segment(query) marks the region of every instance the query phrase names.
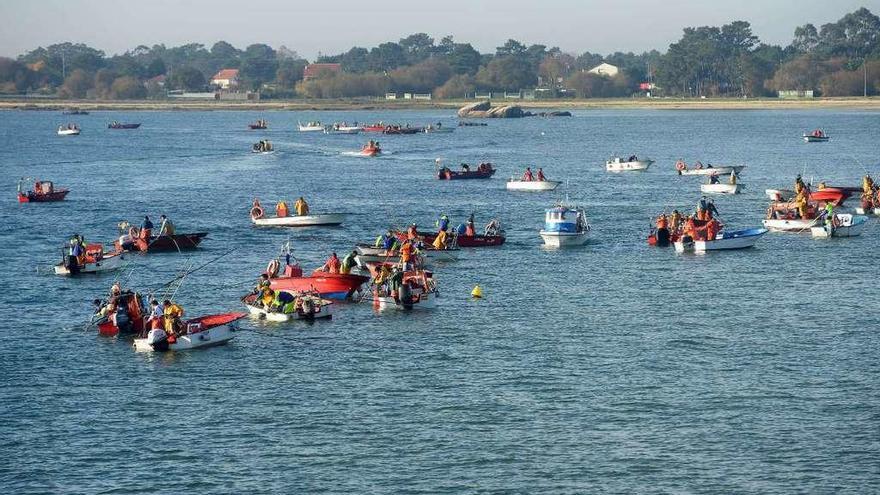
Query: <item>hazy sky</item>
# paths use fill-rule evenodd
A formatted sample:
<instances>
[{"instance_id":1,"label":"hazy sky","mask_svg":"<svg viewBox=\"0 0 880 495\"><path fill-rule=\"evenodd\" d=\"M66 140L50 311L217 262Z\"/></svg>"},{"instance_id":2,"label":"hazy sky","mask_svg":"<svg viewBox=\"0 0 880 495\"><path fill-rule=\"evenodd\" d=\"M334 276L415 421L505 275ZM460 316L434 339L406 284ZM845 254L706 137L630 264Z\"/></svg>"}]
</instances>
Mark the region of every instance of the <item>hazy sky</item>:
<instances>
[{"instance_id":1,"label":"hazy sky","mask_svg":"<svg viewBox=\"0 0 880 495\"><path fill-rule=\"evenodd\" d=\"M788 44L796 26L811 22L817 26L834 21L863 5L880 15L880 0L525 0L404 0L380 2L375 0L210 0L0 0L0 56L16 56L35 47L65 41L82 42L114 55L141 44L174 46L191 42L203 43L209 47L216 41L225 40L240 48L257 41L277 47L283 44L312 60L318 53L335 54L354 46L370 47L417 32L426 32L437 40L450 33L459 42L470 42L481 52L492 52L508 38L562 48L571 53L662 50L680 37L683 26L719 25L739 19L751 22L754 32L766 43Z\"/></svg>"}]
</instances>

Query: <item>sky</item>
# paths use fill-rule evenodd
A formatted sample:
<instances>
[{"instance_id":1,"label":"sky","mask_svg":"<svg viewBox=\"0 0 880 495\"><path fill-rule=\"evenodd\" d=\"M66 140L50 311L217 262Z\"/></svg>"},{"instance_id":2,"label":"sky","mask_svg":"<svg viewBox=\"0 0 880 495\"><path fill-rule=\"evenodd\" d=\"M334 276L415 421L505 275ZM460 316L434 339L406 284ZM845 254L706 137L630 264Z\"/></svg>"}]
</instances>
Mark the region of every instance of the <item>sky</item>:
<instances>
[{"instance_id":1,"label":"sky","mask_svg":"<svg viewBox=\"0 0 880 495\"><path fill-rule=\"evenodd\" d=\"M808 23L820 26L864 6L880 15L880 0L503 0L433 0L378 2L371 0L250 0L0 0L0 56L15 57L37 47L65 41L81 42L105 51L110 56L142 45L164 44L169 47L194 42L208 46L221 39L241 48L253 43L265 43L276 48L284 45L310 60L321 54L337 54L354 46L371 47L386 41L394 41L413 33L426 32L437 40L451 34L457 42L469 42L482 53L492 53L510 37L527 44L538 43L576 54L586 51L604 54L619 51L664 50L680 37L683 26L720 25L736 20L748 21L762 41L785 46L791 41L795 27Z\"/></svg>"}]
</instances>

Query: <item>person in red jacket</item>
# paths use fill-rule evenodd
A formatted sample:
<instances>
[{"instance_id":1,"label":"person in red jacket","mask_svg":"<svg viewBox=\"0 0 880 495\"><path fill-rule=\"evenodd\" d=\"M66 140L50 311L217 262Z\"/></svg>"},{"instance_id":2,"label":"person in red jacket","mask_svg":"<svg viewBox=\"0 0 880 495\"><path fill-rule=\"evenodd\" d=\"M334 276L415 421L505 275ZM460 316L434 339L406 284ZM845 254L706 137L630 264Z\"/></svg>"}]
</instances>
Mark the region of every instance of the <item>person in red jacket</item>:
<instances>
[{"instance_id":1,"label":"person in red jacket","mask_svg":"<svg viewBox=\"0 0 880 495\"><path fill-rule=\"evenodd\" d=\"M340 269L341 263L338 257L337 258L337 253L333 252L322 267L322 271L332 273L340 273Z\"/></svg>"}]
</instances>

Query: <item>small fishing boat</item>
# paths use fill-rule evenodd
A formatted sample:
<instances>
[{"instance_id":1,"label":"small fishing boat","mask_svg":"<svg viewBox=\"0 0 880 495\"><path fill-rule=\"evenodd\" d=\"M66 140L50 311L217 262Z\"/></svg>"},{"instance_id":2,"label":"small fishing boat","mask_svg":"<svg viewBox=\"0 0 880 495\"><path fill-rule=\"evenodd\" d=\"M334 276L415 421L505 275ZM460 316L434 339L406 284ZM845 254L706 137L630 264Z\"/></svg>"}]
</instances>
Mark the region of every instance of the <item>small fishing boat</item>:
<instances>
[{"instance_id":1,"label":"small fishing boat","mask_svg":"<svg viewBox=\"0 0 880 495\"><path fill-rule=\"evenodd\" d=\"M705 194L739 194L745 186L742 184L716 183L714 184L700 184L701 192Z\"/></svg>"},{"instance_id":2,"label":"small fishing boat","mask_svg":"<svg viewBox=\"0 0 880 495\"><path fill-rule=\"evenodd\" d=\"M73 136L80 135L81 131L79 127L75 124L71 125L66 126L68 127L60 126L58 127L57 134L60 136Z\"/></svg>"},{"instance_id":3,"label":"small fishing boat","mask_svg":"<svg viewBox=\"0 0 880 495\"><path fill-rule=\"evenodd\" d=\"M442 180L454 180L477 179L490 179L496 172L491 163L485 162L479 164L475 170L471 170L469 165L462 163L460 171L454 171L446 167L441 167L437 173L437 179Z\"/></svg>"},{"instance_id":4,"label":"small fishing boat","mask_svg":"<svg viewBox=\"0 0 880 495\"><path fill-rule=\"evenodd\" d=\"M860 236L867 223L867 217L862 215L842 214L836 214L833 222L825 222L821 225L811 227L811 235L815 238L846 237Z\"/></svg>"},{"instance_id":5,"label":"small fishing boat","mask_svg":"<svg viewBox=\"0 0 880 495\"><path fill-rule=\"evenodd\" d=\"M124 236L113 243L118 251L163 252L172 252L176 251L196 249L208 232L199 232L197 233L190 233L169 235L151 236L149 240L143 239L139 237Z\"/></svg>"},{"instance_id":6,"label":"small fishing boat","mask_svg":"<svg viewBox=\"0 0 880 495\"><path fill-rule=\"evenodd\" d=\"M809 143L822 142L826 142L830 140L830 137L825 134L823 130L817 129L809 133L804 133L802 137L805 142Z\"/></svg>"},{"instance_id":7,"label":"small fishing boat","mask_svg":"<svg viewBox=\"0 0 880 495\"><path fill-rule=\"evenodd\" d=\"M142 125L139 123L125 123L113 122L108 125L108 129L137 129Z\"/></svg>"},{"instance_id":8,"label":"small fishing boat","mask_svg":"<svg viewBox=\"0 0 880 495\"><path fill-rule=\"evenodd\" d=\"M350 299L361 287L365 283L369 281L369 277L353 274L332 273L316 270L309 276L304 276L299 262L294 258L288 241L282 248L279 258L270 261L264 273L269 276L270 288L274 290L286 290L299 293L315 292L324 298L339 300ZM280 258L284 258L284 267L282 271Z\"/></svg>"},{"instance_id":9,"label":"small fishing boat","mask_svg":"<svg viewBox=\"0 0 880 495\"><path fill-rule=\"evenodd\" d=\"M146 338L136 338L132 344L137 352L153 352L182 351L223 345L234 338L234 333L237 329L234 323L238 320L245 317L248 313L238 312L202 316L184 321L186 332L178 336L170 336L163 330L154 330L149 332Z\"/></svg>"},{"instance_id":10,"label":"small fishing boat","mask_svg":"<svg viewBox=\"0 0 880 495\"><path fill-rule=\"evenodd\" d=\"M842 205L852 194L850 191L839 188L831 187L827 187L813 191L810 191L809 198L810 201L825 203L830 203L836 206Z\"/></svg>"},{"instance_id":11,"label":"small fishing boat","mask_svg":"<svg viewBox=\"0 0 880 495\"><path fill-rule=\"evenodd\" d=\"M81 274L94 274L107 272L115 270L121 267L125 258L121 252L104 252L103 244L88 244L85 248L85 254L79 259L73 256L67 255L67 247L62 251L62 261L54 266L54 274L62 276L75 276Z\"/></svg>"},{"instance_id":12,"label":"small fishing boat","mask_svg":"<svg viewBox=\"0 0 880 495\"><path fill-rule=\"evenodd\" d=\"M436 284L432 272L425 270L414 270L402 272L393 269L387 279L377 283L378 276L374 277L374 281L372 289L373 297L373 307L380 311L392 309L399 310L422 310L435 308L438 295Z\"/></svg>"},{"instance_id":13,"label":"small fishing boat","mask_svg":"<svg viewBox=\"0 0 880 495\"><path fill-rule=\"evenodd\" d=\"M362 156L373 157L381 154L381 149L377 143L371 141L371 142L363 146L359 153Z\"/></svg>"},{"instance_id":14,"label":"small fishing boat","mask_svg":"<svg viewBox=\"0 0 880 495\"><path fill-rule=\"evenodd\" d=\"M268 128L268 121L267 121L263 119L259 119L254 123L248 124L248 128L251 130L264 130Z\"/></svg>"},{"instance_id":15,"label":"small fishing boat","mask_svg":"<svg viewBox=\"0 0 880 495\"><path fill-rule=\"evenodd\" d=\"M93 321L96 325L100 335L107 337L115 337L121 335L146 335L145 317L149 311L146 305L146 298L140 293L129 291L122 291L118 294L111 297L109 301L100 302L98 309L102 311L101 315L95 322L94 318L98 313L93 316ZM113 309L109 314L104 314L106 305Z\"/></svg>"},{"instance_id":16,"label":"small fishing boat","mask_svg":"<svg viewBox=\"0 0 880 495\"><path fill-rule=\"evenodd\" d=\"M381 133L382 132L386 129L385 125L381 123L376 123L378 124L368 125L364 126L361 128L363 132L377 132Z\"/></svg>"},{"instance_id":17,"label":"small fishing boat","mask_svg":"<svg viewBox=\"0 0 880 495\"><path fill-rule=\"evenodd\" d=\"M625 160L619 157L613 157L606 161L606 171L611 172L636 171L646 171L654 161L648 158L640 159L634 155Z\"/></svg>"},{"instance_id":18,"label":"small fishing boat","mask_svg":"<svg viewBox=\"0 0 880 495\"><path fill-rule=\"evenodd\" d=\"M540 181L535 180L529 181L524 181L519 178L513 178L509 179L506 183L506 190L523 191L551 191L556 189L561 183L561 181L552 181L548 180Z\"/></svg>"},{"instance_id":19,"label":"small fishing boat","mask_svg":"<svg viewBox=\"0 0 880 495\"><path fill-rule=\"evenodd\" d=\"M255 154L271 154L275 152L273 144L269 140L262 140L253 144L252 147L251 152Z\"/></svg>"},{"instance_id":20,"label":"small fishing boat","mask_svg":"<svg viewBox=\"0 0 880 495\"><path fill-rule=\"evenodd\" d=\"M472 236L453 234L450 245L457 246L461 248L488 247L503 245L506 239L503 233L499 235L494 235L476 234ZM420 235L425 244L432 244L436 238L437 233L428 233Z\"/></svg>"},{"instance_id":21,"label":"small fishing boat","mask_svg":"<svg viewBox=\"0 0 880 495\"><path fill-rule=\"evenodd\" d=\"M372 245L362 244L358 244L355 249L358 254L355 259L359 267L366 269L373 265L385 263L399 264L401 260L399 251L392 249L387 250L382 247L376 247ZM456 261L461 248L451 247L439 250L430 246L426 246L418 251L421 256L427 260L443 262Z\"/></svg>"},{"instance_id":22,"label":"small fishing boat","mask_svg":"<svg viewBox=\"0 0 880 495\"><path fill-rule=\"evenodd\" d=\"M69 190L65 188L56 189L51 181L35 181L34 189L30 191L24 191L22 186L24 178L18 181L17 191L18 201L21 203L36 202L55 202L64 200Z\"/></svg>"},{"instance_id":23,"label":"small fishing boat","mask_svg":"<svg viewBox=\"0 0 880 495\"><path fill-rule=\"evenodd\" d=\"M387 126L382 132L389 135L409 135L418 134L423 132L423 127L413 127L391 126Z\"/></svg>"},{"instance_id":24,"label":"small fishing boat","mask_svg":"<svg viewBox=\"0 0 880 495\"><path fill-rule=\"evenodd\" d=\"M546 210L544 228L539 232L545 245L551 247L563 247L583 245L587 240L590 228L583 208L562 204L558 204L552 208Z\"/></svg>"},{"instance_id":25,"label":"small fishing boat","mask_svg":"<svg viewBox=\"0 0 880 495\"><path fill-rule=\"evenodd\" d=\"M289 301L281 307L271 307L267 308L259 301L257 294L251 294L242 299L251 316L273 322L287 322L293 320L310 320L332 318L334 305L332 301L325 299L314 293L300 293L292 291L278 291L283 294L278 297L285 297L284 301Z\"/></svg>"},{"instance_id":26,"label":"small fishing boat","mask_svg":"<svg viewBox=\"0 0 880 495\"><path fill-rule=\"evenodd\" d=\"M298 128L300 132L324 132L324 126L318 121L314 122L310 122L304 125L298 122Z\"/></svg>"},{"instance_id":27,"label":"small fishing boat","mask_svg":"<svg viewBox=\"0 0 880 495\"><path fill-rule=\"evenodd\" d=\"M732 172L739 176L741 172L745 167L745 165L737 166L714 166L710 164L705 167L699 162L695 162L695 168L688 168L686 164L682 161L678 161L676 164L676 170L679 175L730 175Z\"/></svg>"},{"instance_id":28,"label":"small fishing boat","mask_svg":"<svg viewBox=\"0 0 880 495\"><path fill-rule=\"evenodd\" d=\"M361 127L357 126L351 126L335 124L326 126L323 131L326 134L357 134L361 132Z\"/></svg>"},{"instance_id":29,"label":"small fishing boat","mask_svg":"<svg viewBox=\"0 0 880 495\"><path fill-rule=\"evenodd\" d=\"M710 251L743 249L753 247L762 236L769 231L765 228L756 228L733 231L722 231L718 233L714 240L693 240L689 236L678 240L674 242L675 250L680 253L687 252L698 252L698 253Z\"/></svg>"},{"instance_id":30,"label":"small fishing boat","mask_svg":"<svg viewBox=\"0 0 880 495\"><path fill-rule=\"evenodd\" d=\"M253 224L259 226L303 227L316 226L335 226L340 225L344 222L346 215L343 213L331 213L300 215L296 215L281 217L264 217L261 209L256 217L252 208L251 219Z\"/></svg>"},{"instance_id":31,"label":"small fishing boat","mask_svg":"<svg viewBox=\"0 0 880 495\"><path fill-rule=\"evenodd\" d=\"M431 134L446 133L450 133L454 132L455 128L453 127L444 127L439 123L431 125L424 127L424 132Z\"/></svg>"},{"instance_id":32,"label":"small fishing boat","mask_svg":"<svg viewBox=\"0 0 880 495\"><path fill-rule=\"evenodd\" d=\"M459 127L484 127L489 125L487 123L479 122L459 121L458 124Z\"/></svg>"}]
</instances>

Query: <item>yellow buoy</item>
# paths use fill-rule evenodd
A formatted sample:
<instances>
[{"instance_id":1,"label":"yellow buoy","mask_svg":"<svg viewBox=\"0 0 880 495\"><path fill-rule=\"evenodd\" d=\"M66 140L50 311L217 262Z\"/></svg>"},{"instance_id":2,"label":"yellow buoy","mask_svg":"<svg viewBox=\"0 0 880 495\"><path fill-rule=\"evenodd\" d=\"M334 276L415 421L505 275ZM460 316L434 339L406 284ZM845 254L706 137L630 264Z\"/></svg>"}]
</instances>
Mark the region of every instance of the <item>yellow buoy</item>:
<instances>
[{"instance_id":1,"label":"yellow buoy","mask_svg":"<svg viewBox=\"0 0 880 495\"><path fill-rule=\"evenodd\" d=\"M472 297L477 298L482 298L482 290L480 286L476 285L472 291L471 293Z\"/></svg>"}]
</instances>

